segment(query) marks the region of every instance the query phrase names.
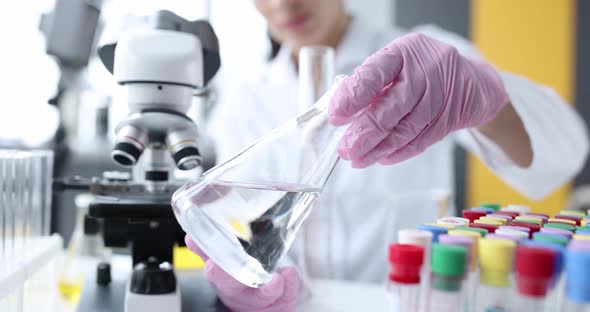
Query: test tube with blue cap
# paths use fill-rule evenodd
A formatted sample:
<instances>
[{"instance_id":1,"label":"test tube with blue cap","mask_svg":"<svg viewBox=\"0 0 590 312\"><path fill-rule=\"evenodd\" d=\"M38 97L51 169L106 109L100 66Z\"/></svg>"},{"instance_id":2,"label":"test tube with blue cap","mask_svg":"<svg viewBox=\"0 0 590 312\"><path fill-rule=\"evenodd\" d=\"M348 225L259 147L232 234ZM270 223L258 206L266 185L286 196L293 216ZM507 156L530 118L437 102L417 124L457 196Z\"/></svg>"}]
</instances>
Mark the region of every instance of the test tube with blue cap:
<instances>
[{"instance_id":1,"label":"test tube with blue cap","mask_svg":"<svg viewBox=\"0 0 590 312\"><path fill-rule=\"evenodd\" d=\"M566 282L565 299L562 312L585 312L590 311L590 279L588 278L590 275L590 249L579 246L569 246L566 252L565 259Z\"/></svg>"},{"instance_id":2,"label":"test tube with blue cap","mask_svg":"<svg viewBox=\"0 0 590 312\"><path fill-rule=\"evenodd\" d=\"M446 234L448 231L448 229L444 227L440 226L422 224L417 226L419 230L427 231L432 233L432 242L437 244L438 240L438 236L442 234Z\"/></svg>"}]
</instances>

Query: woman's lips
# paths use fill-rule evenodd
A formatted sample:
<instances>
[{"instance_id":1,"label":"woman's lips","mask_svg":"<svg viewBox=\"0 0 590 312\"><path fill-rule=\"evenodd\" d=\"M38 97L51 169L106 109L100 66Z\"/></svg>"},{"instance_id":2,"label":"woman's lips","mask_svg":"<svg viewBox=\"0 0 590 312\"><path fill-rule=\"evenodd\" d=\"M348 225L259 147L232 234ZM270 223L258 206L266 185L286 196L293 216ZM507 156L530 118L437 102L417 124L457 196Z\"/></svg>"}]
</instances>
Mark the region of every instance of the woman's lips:
<instances>
[{"instance_id":1,"label":"woman's lips","mask_svg":"<svg viewBox=\"0 0 590 312\"><path fill-rule=\"evenodd\" d=\"M300 28L306 23L309 18L308 16L302 15L290 19L284 26L285 29L290 31L294 31Z\"/></svg>"}]
</instances>

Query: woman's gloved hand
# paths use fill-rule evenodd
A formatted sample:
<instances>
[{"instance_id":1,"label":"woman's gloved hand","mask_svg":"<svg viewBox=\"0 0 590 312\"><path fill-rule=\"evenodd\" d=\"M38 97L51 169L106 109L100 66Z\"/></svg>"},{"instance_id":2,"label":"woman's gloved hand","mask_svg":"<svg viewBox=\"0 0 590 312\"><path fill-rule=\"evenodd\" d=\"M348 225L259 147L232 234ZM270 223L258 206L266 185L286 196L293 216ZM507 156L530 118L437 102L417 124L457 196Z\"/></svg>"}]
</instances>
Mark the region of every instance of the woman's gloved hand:
<instances>
[{"instance_id":1,"label":"woman's gloved hand","mask_svg":"<svg viewBox=\"0 0 590 312\"><path fill-rule=\"evenodd\" d=\"M417 155L455 130L480 126L493 119L508 102L508 97L500 77L492 67L486 63L469 59L460 55L454 47L421 34L409 34L395 40L369 58L355 70L355 74L343 80L331 100L329 111L330 122L338 126L353 122L346 131L338 148L339 155L346 160L350 160L354 168L364 168L377 162L385 165L397 163Z\"/></svg>"},{"instance_id":2,"label":"woman's gloved hand","mask_svg":"<svg viewBox=\"0 0 590 312\"><path fill-rule=\"evenodd\" d=\"M269 283L260 288L253 288L245 286L226 273L217 265L207 257L187 234L185 240L187 247L202 258L205 263L204 274L216 291L217 295L227 308L234 312L288 312L295 311L296 307L296 301L299 290L300 282L296 270L290 267L280 269Z\"/></svg>"}]
</instances>

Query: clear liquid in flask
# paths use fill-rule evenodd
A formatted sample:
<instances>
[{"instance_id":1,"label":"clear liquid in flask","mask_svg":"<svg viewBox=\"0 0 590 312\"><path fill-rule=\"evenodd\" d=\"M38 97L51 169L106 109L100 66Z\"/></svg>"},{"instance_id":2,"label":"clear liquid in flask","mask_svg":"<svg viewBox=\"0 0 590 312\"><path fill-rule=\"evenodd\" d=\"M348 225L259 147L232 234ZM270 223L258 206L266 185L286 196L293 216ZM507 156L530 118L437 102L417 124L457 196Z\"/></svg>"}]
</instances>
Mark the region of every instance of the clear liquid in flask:
<instances>
[{"instance_id":1,"label":"clear liquid in flask","mask_svg":"<svg viewBox=\"0 0 590 312\"><path fill-rule=\"evenodd\" d=\"M193 184L185 186L183 190L176 193L173 199L174 212L178 221L184 229L202 249L210 251L207 255L225 271L244 284L253 287L258 287L270 281L281 257L289 248L299 227L318 199L320 189L297 185L281 184L263 185L216 181L208 181L204 184L202 180Z\"/></svg>"}]
</instances>

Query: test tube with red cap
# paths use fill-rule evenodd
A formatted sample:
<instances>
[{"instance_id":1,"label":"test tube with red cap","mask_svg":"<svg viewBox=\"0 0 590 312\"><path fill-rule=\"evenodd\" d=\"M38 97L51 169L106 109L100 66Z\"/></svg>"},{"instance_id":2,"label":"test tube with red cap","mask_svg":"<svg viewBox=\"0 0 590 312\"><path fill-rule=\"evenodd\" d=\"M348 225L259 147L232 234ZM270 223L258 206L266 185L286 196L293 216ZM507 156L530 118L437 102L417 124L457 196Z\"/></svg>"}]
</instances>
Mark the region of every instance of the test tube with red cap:
<instances>
[{"instance_id":1,"label":"test tube with red cap","mask_svg":"<svg viewBox=\"0 0 590 312\"><path fill-rule=\"evenodd\" d=\"M557 256L555 251L545 248L541 248L532 246L521 245L517 247L516 253L515 274L517 294L514 301L513 308L514 311L531 312L548 311L549 303L547 299L554 273L555 273L555 263Z\"/></svg>"},{"instance_id":2,"label":"test tube with red cap","mask_svg":"<svg viewBox=\"0 0 590 312\"><path fill-rule=\"evenodd\" d=\"M407 244L391 244L389 250L389 260L391 267L388 286L387 288L389 300L391 307L390 311L419 311L420 303L420 275L421 269L424 259L424 249L422 246Z\"/></svg>"}]
</instances>

